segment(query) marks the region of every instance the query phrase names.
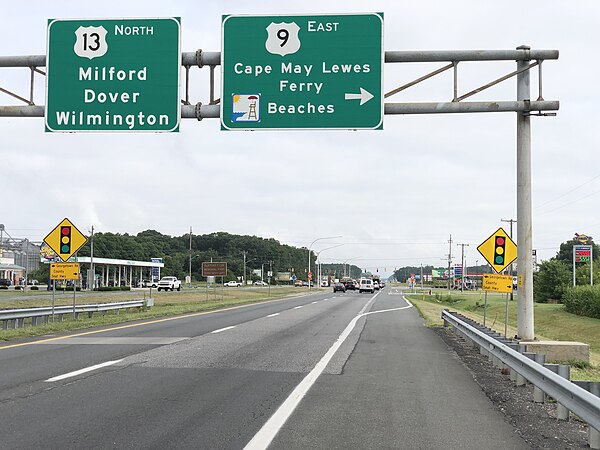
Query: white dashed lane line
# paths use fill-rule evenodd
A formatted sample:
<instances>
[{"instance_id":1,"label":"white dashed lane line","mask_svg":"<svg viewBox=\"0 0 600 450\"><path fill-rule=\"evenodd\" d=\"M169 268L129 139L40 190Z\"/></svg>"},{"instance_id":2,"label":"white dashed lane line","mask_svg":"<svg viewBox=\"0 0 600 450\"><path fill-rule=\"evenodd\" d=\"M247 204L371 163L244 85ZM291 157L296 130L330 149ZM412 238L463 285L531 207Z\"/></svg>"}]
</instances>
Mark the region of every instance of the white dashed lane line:
<instances>
[{"instance_id":1,"label":"white dashed lane line","mask_svg":"<svg viewBox=\"0 0 600 450\"><path fill-rule=\"evenodd\" d=\"M76 376L85 373L105 367L122 362L122 358L121 360L110 361L82 369L72 372L61 375L45 380L47 382L53 382Z\"/></svg>"},{"instance_id":2,"label":"white dashed lane line","mask_svg":"<svg viewBox=\"0 0 600 450\"><path fill-rule=\"evenodd\" d=\"M265 317L269 317L268 318L277 316L281 313L273 313L275 314L271 314Z\"/></svg>"},{"instance_id":3,"label":"white dashed lane line","mask_svg":"<svg viewBox=\"0 0 600 450\"><path fill-rule=\"evenodd\" d=\"M235 328L237 326L230 326L226 327L212 331L212 334L220 333L221 332Z\"/></svg>"},{"instance_id":4,"label":"white dashed lane line","mask_svg":"<svg viewBox=\"0 0 600 450\"><path fill-rule=\"evenodd\" d=\"M304 306L297 306L292 309L299 309L303 307Z\"/></svg>"}]
</instances>

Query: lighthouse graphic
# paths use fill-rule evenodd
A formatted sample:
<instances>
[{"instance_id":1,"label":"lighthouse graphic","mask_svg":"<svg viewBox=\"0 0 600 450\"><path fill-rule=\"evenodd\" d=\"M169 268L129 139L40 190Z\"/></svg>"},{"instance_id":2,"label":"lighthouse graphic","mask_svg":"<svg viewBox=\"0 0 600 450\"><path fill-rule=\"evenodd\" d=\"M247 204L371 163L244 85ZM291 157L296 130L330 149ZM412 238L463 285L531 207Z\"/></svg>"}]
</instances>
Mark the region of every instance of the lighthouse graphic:
<instances>
[{"instance_id":1,"label":"lighthouse graphic","mask_svg":"<svg viewBox=\"0 0 600 450\"><path fill-rule=\"evenodd\" d=\"M231 122L260 122L260 94L232 94L232 100L233 104Z\"/></svg>"}]
</instances>

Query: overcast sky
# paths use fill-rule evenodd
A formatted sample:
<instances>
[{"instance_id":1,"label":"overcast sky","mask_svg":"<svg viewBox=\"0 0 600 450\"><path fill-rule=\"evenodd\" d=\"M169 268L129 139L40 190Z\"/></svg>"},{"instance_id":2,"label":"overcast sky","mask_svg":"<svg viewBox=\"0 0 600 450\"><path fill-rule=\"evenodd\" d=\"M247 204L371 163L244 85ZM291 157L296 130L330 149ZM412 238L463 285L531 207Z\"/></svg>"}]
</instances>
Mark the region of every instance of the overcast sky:
<instances>
[{"instance_id":1,"label":"overcast sky","mask_svg":"<svg viewBox=\"0 0 600 450\"><path fill-rule=\"evenodd\" d=\"M385 116L383 131L221 131L218 119L183 119L179 133L149 134L77 134L45 133L43 118L0 118L0 193L2 200L1 222L13 237L39 241L66 216L85 233L93 226L100 232L136 233L151 228L170 235L184 235L192 225L194 235L222 231L273 238L290 245L306 246L319 237L344 236L314 243L314 251L344 243L321 254L325 263L352 260L356 265L383 273L405 265L446 265L449 234L453 237L452 253L461 256L457 243L466 243L467 265L484 262L475 248L502 224L499 219L516 219L516 113L485 114ZM540 260L554 256L559 245L577 232L597 236L600 230L600 170L596 130L599 114L593 103L599 96L597 47L600 40L600 1L419 1L182 1L108 1L96 2L6 2L0 15L0 56L45 54L47 18L181 17L181 51L220 51L222 14L256 14L378 12L385 13L384 50L512 49L525 43L535 49L559 49L560 59L544 63L543 98L561 101L557 117L532 117L533 244ZM515 70L515 61L465 63L459 72L459 95ZM451 72L387 99L391 102L451 101L452 97ZM384 64L385 93L444 64ZM28 97L29 69L0 69L0 86ZM472 101L516 100L515 78L468 99ZM191 101L208 103L208 69L192 69ZM44 105L44 77L37 76L35 102ZM19 105L18 101L0 92L0 105ZM537 73L532 72L532 98L537 98Z\"/></svg>"}]
</instances>

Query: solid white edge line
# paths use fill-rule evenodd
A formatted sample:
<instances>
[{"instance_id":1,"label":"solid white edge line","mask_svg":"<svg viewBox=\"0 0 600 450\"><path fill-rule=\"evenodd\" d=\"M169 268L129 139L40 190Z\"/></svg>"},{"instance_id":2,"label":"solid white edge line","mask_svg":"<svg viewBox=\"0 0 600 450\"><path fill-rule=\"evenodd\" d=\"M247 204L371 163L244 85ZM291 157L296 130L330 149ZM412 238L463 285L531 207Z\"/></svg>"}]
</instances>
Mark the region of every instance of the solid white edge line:
<instances>
[{"instance_id":1,"label":"solid white edge line","mask_svg":"<svg viewBox=\"0 0 600 450\"><path fill-rule=\"evenodd\" d=\"M124 360L122 359L118 360L110 361L103 363L99 364L75 371L65 374L61 375L45 380L45 382L53 382L62 380L68 378L72 377L88 372L115 364Z\"/></svg>"},{"instance_id":2,"label":"solid white edge line","mask_svg":"<svg viewBox=\"0 0 600 450\"><path fill-rule=\"evenodd\" d=\"M268 318L277 316L281 313L275 313L265 316L268 317Z\"/></svg>"},{"instance_id":3,"label":"solid white edge line","mask_svg":"<svg viewBox=\"0 0 600 450\"><path fill-rule=\"evenodd\" d=\"M221 332L235 328L237 326L230 326L226 327L212 331L211 334L219 333Z\"/></svg>"},{"instance_id":4,"label":"solid white edge line","mask_svg":"<svg viewBox=\"0 0 600 450\"><path fill-rule=\"evenodd\" d=\"M336 352L350 334L359 319L365 315L364 313L379 294L379 291L366 303L358 314L350 322L327 352L308 374L296 387L271 417L267 421L244 448L244 450L263 450L267 448L309 390L326 367Z\"/></svg>"}]
</instances>

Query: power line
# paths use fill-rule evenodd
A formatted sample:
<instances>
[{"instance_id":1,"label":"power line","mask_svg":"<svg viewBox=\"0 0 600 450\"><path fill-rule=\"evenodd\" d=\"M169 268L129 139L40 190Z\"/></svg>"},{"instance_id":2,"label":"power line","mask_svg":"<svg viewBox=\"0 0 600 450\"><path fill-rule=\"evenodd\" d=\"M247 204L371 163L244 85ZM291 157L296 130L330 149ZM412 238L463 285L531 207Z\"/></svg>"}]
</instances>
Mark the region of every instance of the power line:
<instances>
[{"instance_id":1,"label":"power line","mask_svg":"<svg viewBox=\"0 0 600 450\"><path fill-rule=\"evenodd\" d=\"M582 187L586 185L599 178L600 178L600 175L598 175L587 181L559 196L533 208L534 209L540 208L559 199L564 197Z\"/></svg>"}]
</instances>

